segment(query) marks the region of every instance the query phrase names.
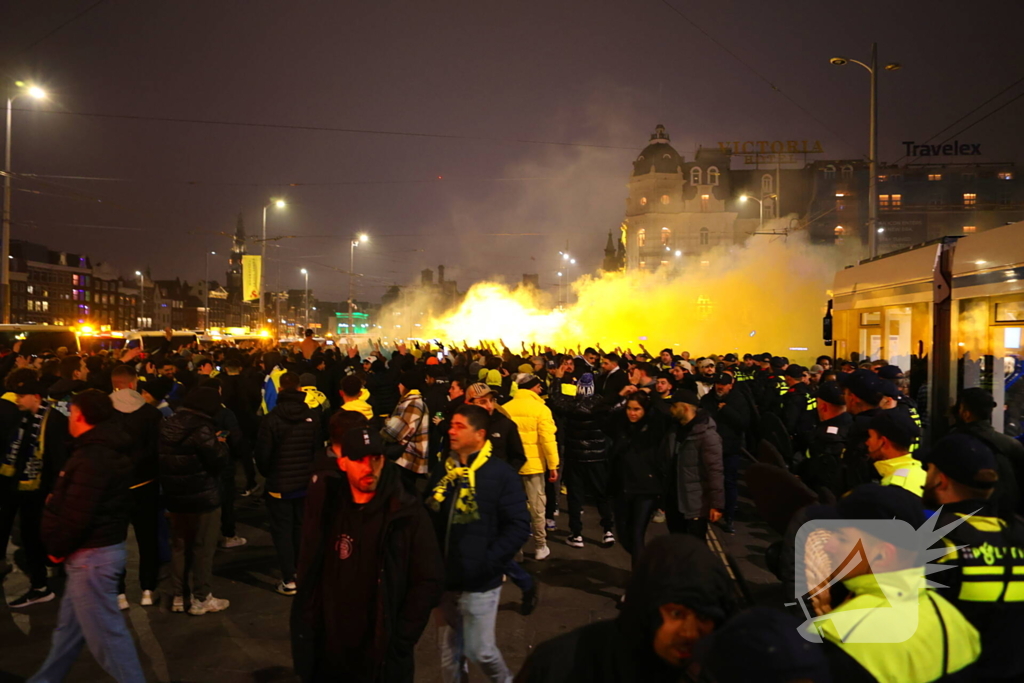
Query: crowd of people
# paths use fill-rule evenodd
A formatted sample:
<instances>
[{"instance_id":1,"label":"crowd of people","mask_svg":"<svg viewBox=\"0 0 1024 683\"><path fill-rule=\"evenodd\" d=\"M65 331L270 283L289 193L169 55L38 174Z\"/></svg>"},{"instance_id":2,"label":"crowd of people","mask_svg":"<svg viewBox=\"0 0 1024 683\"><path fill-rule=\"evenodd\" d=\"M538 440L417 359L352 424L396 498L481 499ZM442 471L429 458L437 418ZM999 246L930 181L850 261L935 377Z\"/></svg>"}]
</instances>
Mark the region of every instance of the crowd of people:
<instances>
[{"instance_id":1,"label":"crowd of people","mask_svg":"<svg viewBox=\"0 0 1024 683\"><path fill-rule=\"evenodd\" d=\"M129 609L127 585L137 581L141 604L199 616L231 608L212 588L214 554L247 544L234 524L236 497L263 498L279 569L278 594L293 597L290 626L295 670L303 680L413 681L415 646L432 616L437 625L443 680L463 681L472 661L489 681L554 681L1024 681L1024 657L1014 643L1024 632L1024 533L1021 528L1024 445L992 428L993 397L980 388L965 389L948 415L911 398L920 382L888 362L820 358L808 368L771 353L693 357L687 352L509 347L502 342L322 347L309 332L295 347L170 346L171 335L157 352L58 349L36 356L0 349L0 538L5 548L17 517L29 590L8 604L19 611L56 598L47 578L59 571L67 576L49 655L31 681L63 681L84 645L117 681L145 681L122 610ZM588 625L538 646L517 675L507 666L494 628L504 580L521 590L520 612L529 616L541 601L541 582L526 567L583 549L583 506L596 508L604 548L622 544L633 568L615 620ZM706 544L709 533L732 535L738 522L765 521L780 533L764 559L797 601L775 609L745 605L734 574ZM914 628L900 640L871 640L902 620L886 612L895 594L913 596ZM942 533L926 547L909 536L880 531L864 521L899 520L919 530L931 516ZM564 492L569 534L561 551L550 547ZM138 576L126 576L128 526L138 546ZM929 557L945 568L937 587L924 579ZM738 506L741 473L758 510ZM805 522L828 519L833 531L800 532ZM832 581L855 549L865 560ZM665 523L668 534L649 534L651 523ZM160 582L161 565L170 563L170 581Z\"/></svg>"}]
</instances>

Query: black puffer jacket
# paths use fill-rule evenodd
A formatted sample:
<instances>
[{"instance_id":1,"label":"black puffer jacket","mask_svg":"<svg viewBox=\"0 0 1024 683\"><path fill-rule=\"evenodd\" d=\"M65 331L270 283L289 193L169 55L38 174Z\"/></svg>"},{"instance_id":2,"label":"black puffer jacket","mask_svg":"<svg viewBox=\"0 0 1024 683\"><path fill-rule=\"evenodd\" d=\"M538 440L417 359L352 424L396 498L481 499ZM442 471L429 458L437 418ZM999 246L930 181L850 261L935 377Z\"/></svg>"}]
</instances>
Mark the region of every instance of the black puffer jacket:
<instances>
[{"instance_id":1,"label":"black puffer jacket","mask_svg":"<svg viewBox=\"0 0 1024 683\"><path fill-rule=\"evenodd\" d=\"M398 360L392 359L393 368L387 369L375 369L367 376L366 387L370 394L368 402L373 409L375 416L390 415L394 410L400 399L398 387Z\"/></svg>"},{"instance_id":2,"label":"black puffer jacket","mask_svg":"<svg viewBox=\"0 0 1024 683\"><path fill-rule=\"evenodd\" d=\"M160 424L164 416L157 408L145 402L136 391L129 389L122 389L110 395L124 431L130 439L130 452L134 465L134 471L131 484L133 486L156 480L159 474L158 444Z\"/></svg>"},{"instance_id":3,"label":"black puffer jacket","mask_svg":"<svg viewBox=\"0 0 1024 683\"><path fill-rule=\"evenodd\" d=\"M550 406L554 412L564 418L564 440L566 460L581 462L605 461L610 457L609 442L603 428L608 417L609 405L597 394L590 396L571 396L553 393L550 400Z\"/></svg>"},{"instance_id":4,"label":"black puffer jacket","mask_svg":"<svg viewBox=\"0 0 1024 683\"><path fill-rule=\"evenodd\" d=\"M159 442L160 464L160 481L167 511L179 513L198 513L212 511L220 506L219 475L228 462L228 445L217 440L214 420L204 413L186 408L181 408L161 424Z\"/></svg>"},{"instance_id":5,"label":"black puffer jacket","mask_svg":"<svg viewBox=\"0 0 1024 683\"><path fill-rule=\"evenodd\" d=\"M306 392L292 390L279 392L276 406L263 420L260 426L255 452L256 465L267 480L266 490L273 493L288 494L307 489L309 482L312 463L317 452L323 449L323 437L321 432L319 411L311 409L305 402Z\"/></svg>"},{"instance_id":6,"label":"black puffer jacket","mask_svg":"<svg viewBox=\"0 0 1024 683\"><path fill-rule=\"evenodd\" d=\"M56 557L65 558L78 549L103 547L121 543L126 539L131 503L129 491L133 465L129 452L131 445L128 436L121 431L118 421L112 420L98 425L75 440L72 452L47 501L40 530L48 553Z\"/></svg>"},{"instance_id":7,"label":"black puffer jacket","mask_svg":"<svg viewBox=\"0 0 1024 683\"><path fill-rule=\"evenodd\" d=\"M624 412L615 414L609 422L609 430L612 440L610 452L613 460L615 473L613 484L615 492L627 495L643 495L656 496L664 493L668 464L660 449L660 444L671 423L660 413L651 410L637 423L629 422Z\"/></svg>"}]
</instances>

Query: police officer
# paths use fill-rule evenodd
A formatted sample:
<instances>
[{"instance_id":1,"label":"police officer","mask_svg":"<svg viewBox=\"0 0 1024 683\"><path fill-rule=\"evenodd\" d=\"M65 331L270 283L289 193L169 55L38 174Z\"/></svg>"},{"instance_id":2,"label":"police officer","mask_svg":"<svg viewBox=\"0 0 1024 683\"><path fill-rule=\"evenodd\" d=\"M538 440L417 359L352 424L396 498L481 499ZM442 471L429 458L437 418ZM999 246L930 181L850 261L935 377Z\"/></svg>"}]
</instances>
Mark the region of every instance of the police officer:
<instances>
[{"instance_id":1,"label":"police officer","mask_svg":"<svg viewBox=\"0 0 1024 683\"><path fill-rule=\"evenodd\" d=\"M827 382L818 388L815 399L818 422L810 436L808 447L808 456L798 467L795 473L802 479L807 486L816 491L823 487L838 496L844 493L840 470L840 462L854 418L847 412L842 390L836 382Z\"/></svg>"},{"instance_id":2,"label":"police officer","mask_svg":"<svg viewBox=\"0 0 1024 683\"><path fill-rule=\"evenodd\" d=\"M885 365L877 369L877 376L892 385L895 391L887 391L887 396L895 401L895 408L907 414L917 426L919 431L923 431L923 423L915 401L906 393L909 389L909 382L905 377L903 371L896 365ZM919 436L911 446L910 452L914 453L920 448L921 440Z\"/></svg>"},{"instance_id":3,"label":"police officer","mask_svg":"<svg viewBox=\"0 0 1024 683\"><path fill-rule=\"evenodd\" d=\"M787 367L782 376L787 388L781 399L781 418L787 432L792 439L794 452L798 460L802 459L816 422L816 400L811 396L808 385L809 379L807 368L796 363Z\"/></svg>"},{"instance_id":4,"label":"police officer","mask_svg":"<svg viewBox=\"0 0 1024 683\"><path fill-rule=\"evenodd\" d=\"M868 435L866 447L883 486L895 485L905 489L919 496L923 494L926 475L922 464L911 455L910 448L920 434L920 430L907 414L895 409L882 411L871 419L868 425Z\"/></svg>"},{"instance_id":5,"label":"police officer","mask_svg":"<svg viewBox=\"0 0 1024 683\"><path fill-rule=\"evenodd\" d=\"M751 381L754 379L756 368L753 355L749 353L743 355L742 363L737 365L735 373L735 381L739 383Z\"/></svg>"},{"instance_id":6,"label":"police officer","mask_svg":"<svg viewBox=\"0 0 1024 683\"><path fill-rule=\"evenodd\" d=\"M953 566L948 570L937 574L938 592L953 603L980 632L983 650L975 671L979 681L1024 681L1024 648L1020 647L1021 625L1024 621L1024 531L1019 524L1008 524L997 516L990 499L998 481L996 456L986 444L966 434L952 434L935 443L924 455L927 465L924 501L928 507L941 508L936 529L955 522L962 522L947 533L943 541L951 552L938 562Z\"/></svg>"},{"instance_id":7,"label":"police officer","mask_svg":"<svg viewBox=\"0 0 1024 683\"><path fill-rule=\"evenodd\" d=\"M872 371L860 369L851 373L839 375L839 381L843 389L843 395L847 410L853 417L853 423L848 435L846 447L842 456L841 465L843 480L843 490L848 491L858 485L873 480L874 471L867 454L868 426L872 418L882 411L879 405L883 398L884 384Z\"/></svg>"}]
</instances>

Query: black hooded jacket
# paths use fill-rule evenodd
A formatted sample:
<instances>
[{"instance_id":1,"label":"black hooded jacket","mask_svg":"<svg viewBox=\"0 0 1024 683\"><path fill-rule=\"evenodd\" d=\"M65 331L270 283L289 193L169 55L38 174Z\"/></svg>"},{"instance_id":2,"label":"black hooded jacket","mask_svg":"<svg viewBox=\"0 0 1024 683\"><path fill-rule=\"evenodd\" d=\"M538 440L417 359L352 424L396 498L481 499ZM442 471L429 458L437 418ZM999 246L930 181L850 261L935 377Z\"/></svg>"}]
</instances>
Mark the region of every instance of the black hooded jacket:
<instances>
[{"instance_id":1,"label":"black hooded jacket","mask_svg":"<svg viewBox=\"0 0 1024 683\"><path fill-rule=\"evenodd\" d=\"M610 406L597 394L589 396L571 396L560 393L552 393L549 404L554 413L563 418L564 433L559 432L565 446L565 457L567 461L585 462L604 461L609 458L609 441L603 429L606 423Z\"/></svg>"},{"instance_id":2,"label":"black hooded jacket","mask_svg":"<svg viewBox=\"0 0 1024 683\"><path fill-rule=\"evenodd\" d=\"M515 680L519 683L656 683L687 680L685 670L671 666L658 657L653 648L654 635L661 624L660 606L672 603L685 605L702 617L712 619L718 627L735 611L734 588L724 566L700 540L683 534L659 536L648 545L638 564L628 587L621 613L617 619L590 624L541 644L527 660Z\"/></svg>"},{"instance_id":3,"label":"black hooded jacket","mask_svg":"<svg viewBox=\"0 0 1024 683\"><path fill-rule=\"evenodd\" d=\"M276 406L261 422L255 450L255 460L260 471L267 480L265 489L269 492L285 495L305 490L309 483L312 463L316 454L324 447L319 410L311 409L305 402L306 392L292 390L279 392Z\"/></svg>"},{"instance_id":4,"label":"black hooded jacket","mask_svg":"<svg viewBox=\"0 0 1024 683\"><path fill-rule=\"evenodd\" d=\"M384 465L375 498L362 509L362 514L379 514L384 518L372 527L379 529L379 580L375 586L351 586L352 590L375 590L368 657L374 669L371 681L412 683L414 671L413 650L428 621L431 610L438 604L443 590L444 568L433 528L424 506L401 485L396 464L388 462ZM324 618L367 619L367 614L329 614L333 606L324 604L321 585L326 552L337 552L333 539L329 538L333 517L344 512L351 500L350 486L332 458L320 458L308 490L297 576L298 590L291 612L292 653L295 670L304 681L336 679L340 673L323 671L327 651L344 651L350 644L317 641L325 637Z\"/></svg>"},{"instance_id":5,"label":"black hooded jacket","mask_svg":"<svg viewBox=\"0 0 1024 683\"><path fill-rule=\"evenodd\" d=\"M118 421L111 420L100 424L74 440L72 452L47 501L41 525L41 533L48 553L56 557L65 558L78 549L104 547L124 542L132 503L128 489L134 467L129 453L131 446L129 438L121 429Z\"/></svg>"},{"instance_id":6,"label":"black hooded jacket","mask_svg":"<svg viewBox=\"0 0 1024 683\"><path fill-rule=\"evenodd\" d=\"M228 446L217 439L215 425L212 417L197 410L183 407L161 423L159 441L160 465L160 483L167 511L174 513L200 513L210 511L220 507L219 476L228 461Z\"/></svg>"},{"instance_id":7,"label":"black hooded jacket","mask_svg":"<svg viewBox=\"0 0 1024 683\"><path fill-rule=\"evenodd\" d=\"M666 432L672 423L660 412L650 409L639 422L631 423L623 412L616 413L609 422L609 430L612 441L610 451L615 474L612 480L617 493L628 495L645 495L656 496L664 493L669 463L662 458L659 447Z\"/></svg>"}]
</instances>

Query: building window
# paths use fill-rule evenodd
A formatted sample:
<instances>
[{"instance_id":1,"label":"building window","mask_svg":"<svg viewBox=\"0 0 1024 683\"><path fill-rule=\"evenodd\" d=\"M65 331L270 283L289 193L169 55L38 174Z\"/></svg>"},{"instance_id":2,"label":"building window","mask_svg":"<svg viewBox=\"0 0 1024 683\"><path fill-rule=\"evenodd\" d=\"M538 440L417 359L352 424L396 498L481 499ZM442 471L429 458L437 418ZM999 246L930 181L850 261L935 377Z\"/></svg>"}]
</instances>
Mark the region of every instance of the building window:
<instances>
[{"instance_id":1,"label":"building window","mask_svg":"<svg viewBox=\"0 0 1024 683\"><path fill-rule=\"evenodd\" d=\"M882 209L888 209L890 205L890 195L886 194L882 194L884 195L879 195L879 207Z\"/></svg>"},{"instance_id":2,"label":"building window","mask_svg":"<svg viewBox=\"0 0 1024 683\"><path fill-rule=\"evenodd\" d=\"M667 205L670 203L670 199L669 195L666 194L661 196L661 202L663 205Z\"/></svg>"},{"instance_id":3,"label":"building window","mask_svg":"<svg viewBox=\"0 0 1024 683\"><path fill-rule=\"evenodd\" d=\"M902 194L891 194L891 206L892 210L900 210L901 206Z\"/></svg>"},{"instance_id":4,"label":"building window","mask_svg":"<svg viewBox=\"0 0 1024 683\"><path fill-rule=\"evenodd\" d=\"M711 166L707 171L707 184L714 186L719 185L720 179L720 173L717 167Z\"/></svg>"},{"instance_id":5,"label":"building window","mask_svg":"<svg viewBox=\"0 0 1024 683\"><path fill-rule=\"evenodd\" d=\"M967 225L963 226L963 233L967 234L971 234L976 232L976 226L972 225Z\"/></svg>"},{"instance_id":6,"label":"building window","mask_svg":"<svg viewBox=\"0 0 1024 683\"><path fill-rule=\"evenodd\" d=\"M690 181L692 185L698 185L702 184L702 173L700 167L692 167L690 174Z\"/></svg>"},{"instance_id":7,"label":"building window","mask_svg":"<svg viewBox=\"0 0 1024 683\"><path fill-rule=\"evenodd\" d=\"M639 268L641 269L645 269L646 267L646 261L641 260L640 262L639 260Z\"/></svg>"},{"instance_id":8,"label":"building window","mask_svg":"<svg viewBox=\"0 0 1024 683\"><path fill-rule=\"evenodd\" d=\"M642 206L646 206L647 204L647 198L645 197L641 197L640 200L640 205Z\"/></svg>"},{"instance_id":9,"label":"building window","mask_svg":"<svg viewBox=\"0 0 1024 683\"><path fill-rule=\"evenodd\" d=\"M709 211L709 202L710 196L707 194L703 194L701 197L701 211Z\"/></svg>"},{"instance_id":10,"label":"building window","mask_svg":"<svg viewBox=\"0 0 1024 683\"><path fill-rule=\"evenodd\" d=\"M848 180L852 179L853 171L852 166L848 165L843 165L841 172L841 178L844 180Z\"/></svg>"},{"instance_id":11,"label":"building window","mask_svg":"<svg viewBox=\"0 0 1024 683\"><path fill-rule=\"evenodd\" d=\"M709 229L705 227L700 229L699 234L699 245L709 245Z\"/></svg>"},{"instance_id":12,"label":"building window","mask_svg":"<svg viewBox=\"0 0 1024 683\"><path fill-rule=\"evenodd\" d=\"M773 189L773 177L769 174L763 174L761 181L761 185L762 195L772 194Z\"/></svg>"},{"instance_id":13,"label":"building window","mask_svg":"<svg viewBox=\"0 0 1024 683\"><path fill-rule=\"evenodd\" d=\"M976 206L976 193L963 193L963 204L965 208L970 208Z\"/></svg>"},{"instance_id":14,"label":"building window","mask_svg":"<svg viewBox=\"0 0 1024 683\"><path fill-rule=\"evenodd\" d=\"M669 245L671 236L671 232L669 228L663 227L661 230L661 245L665 246Z\"/></svg>"},{"instance_id":15,"label":"building window","mask_svg":"<svg viewBox=\"0 0 1024 683\"><path fill-rule=\"evenodd\" d=\"M878 175L877 178L877 182L886 182L888 178L887 175L882 174L884 175Z\"/></svg>"},{"instance_id":16,"label":"building window","mask_svg":"<svg viewBox=\"0 0 1024 683\"><path fill-rule=\"evenodd\" d=\"M660 264L663 266L665 266L669 264L669 261L667 260L661 260Z\"/></svg>"},{"instance_id":17,"label":"building window","mask_svg":"<svg viewBox=\"0 0 1024 683\"><path fill-rule=\"evenodd\" d=\"M934 173L932 174L928 174L927 178L929 182L930 181L941 181L942 179L942 174L940 173Z\"/></svg>"},{"instance_id":18,"label":"building window","mask_svg":"<svg viewBox=\"0 0 1024 683\"><path fill-rule=\"evenodd\" d=\"M1003 180L1013 180L1013 172L999 172L997 175L998 179Z\"/></svg>"},{"instance_id":19,"label":"building window","mask_svg":"<svg viewBox=\"0 0 1024 683\"><path fill-rule=\"evenodd\" d=\"M644 247L646 240L646 233L645 229L640 229L637 234L637 241L638 247Z\"/></svg>"},{"instance_id":20,"label":"building window","mask_svg":"<svg viewBox=\"0 0 1024 683\"><path fill-rule=\"evenodd\" d=\"M824 174L826 179L833 179L835 176L835 166L830 164L823 168Z\"/></svg>"}]
</instances>

